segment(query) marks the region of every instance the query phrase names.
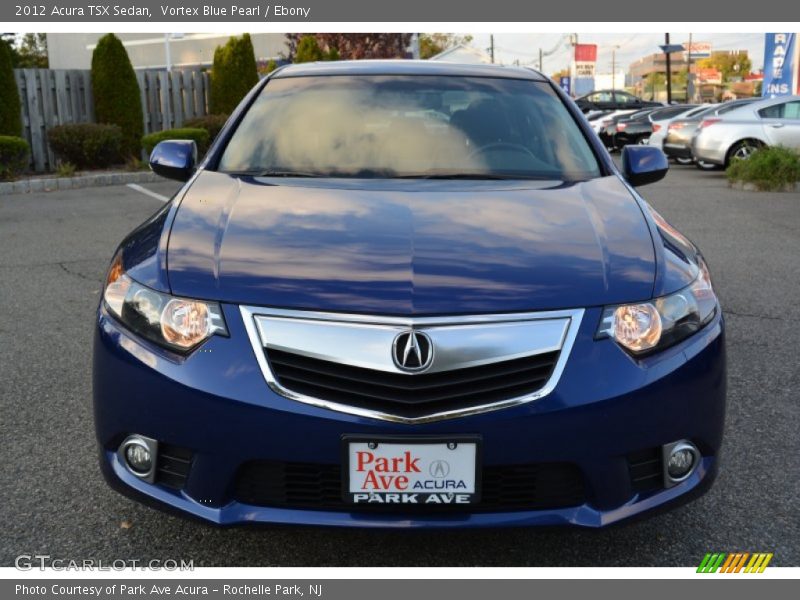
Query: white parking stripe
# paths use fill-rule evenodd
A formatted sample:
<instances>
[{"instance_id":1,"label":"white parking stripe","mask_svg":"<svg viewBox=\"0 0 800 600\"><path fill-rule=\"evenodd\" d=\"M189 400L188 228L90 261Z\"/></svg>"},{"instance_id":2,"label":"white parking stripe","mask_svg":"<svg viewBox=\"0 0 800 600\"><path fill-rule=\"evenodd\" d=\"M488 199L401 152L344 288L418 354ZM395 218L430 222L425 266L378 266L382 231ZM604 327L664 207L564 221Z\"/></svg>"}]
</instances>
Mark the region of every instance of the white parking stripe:
<instances>
[{"instance_id":1,"label":"white parking stripe","mask_svg":"<svg viewBox=\"0 0 800 600\"><path fill-rule=\"evenodd\" d=\"M149 196L158 200L162 202L168 202L169 198L165 196L152 191L140 185L132 183L130 183L126 186L136 191Z\"/></svg>"}]
</instances>

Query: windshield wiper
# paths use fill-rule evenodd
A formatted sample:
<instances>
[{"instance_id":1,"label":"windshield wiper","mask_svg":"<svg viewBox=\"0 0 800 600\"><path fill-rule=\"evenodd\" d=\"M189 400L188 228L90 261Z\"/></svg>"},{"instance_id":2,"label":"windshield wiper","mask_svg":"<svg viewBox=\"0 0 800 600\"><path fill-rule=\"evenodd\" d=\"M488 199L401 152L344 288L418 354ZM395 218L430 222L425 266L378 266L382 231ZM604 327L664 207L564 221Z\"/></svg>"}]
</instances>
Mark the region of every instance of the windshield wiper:
<instances>
[{"instance_id":1,"label":"windshield wiper","mask_svg":"<svg viewBox=\"0 0 800 600\"><path fill-rule=\"evenodd\" d=\"M311 178L320 177L321 175L316 173L303 171L286 170L276 169L268 169L263 171L247 173L259 177L298 177Z\"/></svg>"},{"instance_id":2,"label":"windshield wiper","mask_svg":"<svg viewBox=\"0 0 800 600\"><path fill-rule=\"evenodd\" d=\"M496 174L488 173L443 172L425 172L416 174L400 175L395 178L404 179L436 179L459 180L521 180L542 179L529 176Z\"/></svg>"}]
</instances>

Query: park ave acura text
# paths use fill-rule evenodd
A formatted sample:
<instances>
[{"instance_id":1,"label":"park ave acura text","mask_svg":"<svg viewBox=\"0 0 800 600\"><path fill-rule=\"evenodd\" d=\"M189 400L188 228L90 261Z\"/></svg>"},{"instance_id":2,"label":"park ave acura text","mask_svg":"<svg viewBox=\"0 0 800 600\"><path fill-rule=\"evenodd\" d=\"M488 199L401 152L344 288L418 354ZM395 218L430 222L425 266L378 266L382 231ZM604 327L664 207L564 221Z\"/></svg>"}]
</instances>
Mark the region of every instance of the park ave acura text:
<instances>
[{"instance_id":1,"label":"park ave acura text","mask_svg":"<svg viewBox=\"0 0 800 600\"><path fill-rule=\"evenodd\" d=\"M94 356L94 406L102 469L112 487L141 501L220 524L275 523L385 527L453 527L573 524L595 528L689 500L708 489L716 473L723 428L726 383L723 317L704 261L696 247L664 220L633 189L664 177L668 163L659 148L626 146L618 170L576 106L547 78L529 69L403 61L365 61L294 65L276 70L247 95L199 165L193 142L176 140L159 143L149 159L154 172L186 182L174 198L123 241L112 260L98 312Z\"/></svg>"}]
</instances>

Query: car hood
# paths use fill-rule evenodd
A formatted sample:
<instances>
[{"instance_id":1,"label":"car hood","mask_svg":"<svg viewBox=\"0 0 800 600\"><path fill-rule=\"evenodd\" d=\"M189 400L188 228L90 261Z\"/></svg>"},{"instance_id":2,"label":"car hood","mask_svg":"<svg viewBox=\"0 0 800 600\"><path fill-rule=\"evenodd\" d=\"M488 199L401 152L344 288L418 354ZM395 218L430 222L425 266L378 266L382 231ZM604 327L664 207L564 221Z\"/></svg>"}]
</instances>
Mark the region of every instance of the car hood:
<instances>
[{"instance_id":1,"label":"car hood","mask_svg":"<svg viewBox=\"0 0 800 600\"><path fill-rule=\"evenodd\" d=\"M648 299L653 293L655 269L653 240L639 204L616 176L577 183L548 182L286 179L244 177L201 171L180 202L169 236L167 259L169 281L173 294L234 303L304 309L409 315L520 311L592 306Z\"/></svg>"}]
</instances>

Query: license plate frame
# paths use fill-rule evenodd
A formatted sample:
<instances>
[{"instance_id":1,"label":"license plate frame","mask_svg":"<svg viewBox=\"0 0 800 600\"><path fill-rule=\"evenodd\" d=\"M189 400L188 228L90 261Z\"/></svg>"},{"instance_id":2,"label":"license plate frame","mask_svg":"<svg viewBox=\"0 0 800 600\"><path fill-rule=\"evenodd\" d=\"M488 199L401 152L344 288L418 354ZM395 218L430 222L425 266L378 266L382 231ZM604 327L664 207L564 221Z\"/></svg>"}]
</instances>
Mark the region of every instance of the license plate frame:
<instances>
[{"instance_id":1,"label":"license plate frame","mask_svg":"<svg viewBox=\"0 0 800 600\"><path fill-rule=\"evenodd\" d=\"M341 459L342 499L345 504L355 507L362 506L385 506L412 507L473 506L480 503L482 487L482 436L475 434L432 435L381 435L343 434L341 438ZM356 500L355 495L359 492L352 492L350 488L350 472L351 444L368 444L375 443L380 448L381 444L402 447L408 450L414 446L444 446L437 451L451 452L447 444L462 445L474 447L474 492L465 494L456 490L436 489L427 492L371 492L370 496L380 495L383 502L371 498L370 501ZM400 502L386 497L392 495L401 495ZM416 494L416 502L401 497ZM428 499L435 494L439 497L439 502ZM462 495L468 496L468 501L463 501ZM443 498L442 494L448 494Z\"/></svg>"}]
</instances>

